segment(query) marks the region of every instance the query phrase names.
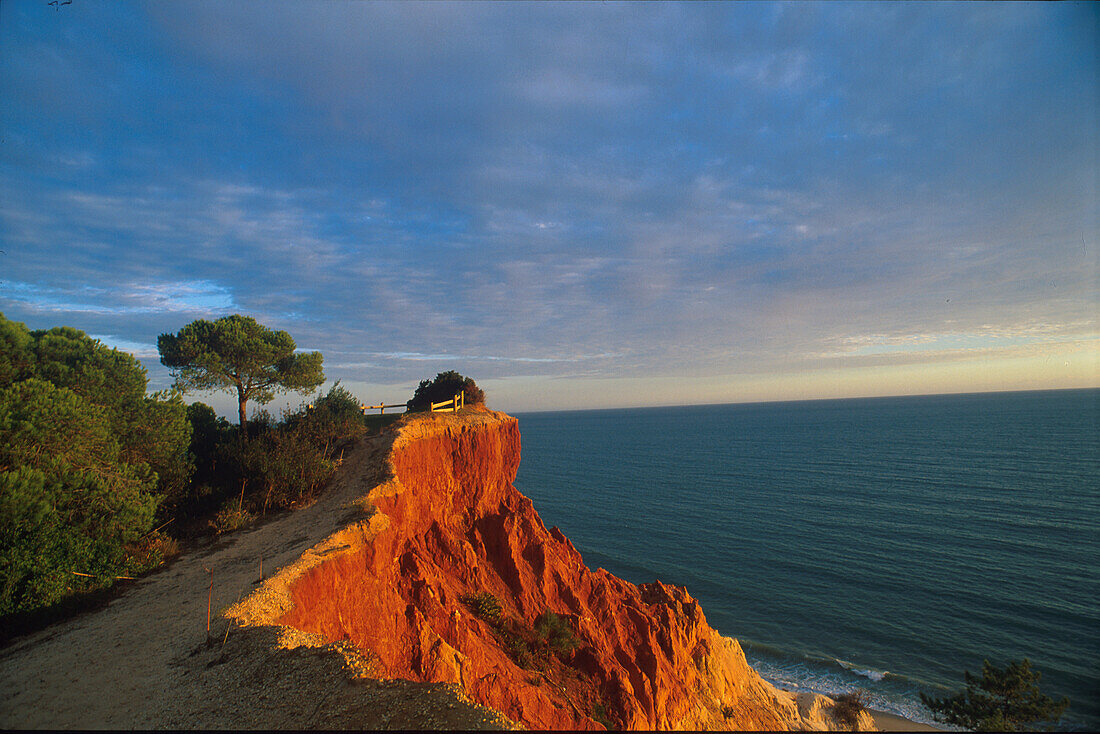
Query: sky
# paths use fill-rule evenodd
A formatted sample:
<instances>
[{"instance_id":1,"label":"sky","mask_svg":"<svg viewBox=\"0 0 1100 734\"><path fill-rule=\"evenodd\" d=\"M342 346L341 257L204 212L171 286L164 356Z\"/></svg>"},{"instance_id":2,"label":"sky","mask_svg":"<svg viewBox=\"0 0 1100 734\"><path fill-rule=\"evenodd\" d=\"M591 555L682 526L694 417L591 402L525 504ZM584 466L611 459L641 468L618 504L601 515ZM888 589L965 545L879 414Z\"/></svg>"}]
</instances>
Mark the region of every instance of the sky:
<instances>
[{"instance_id":1,"label":"sky","mask_svg":"<svg viewBox=\"0 0 1100 734\"><path fill-rule=\"evenodd\" d=\"M291 333L300 349L323 352L325 372L368 403L404 403L420 380L451 369L476 379L494 409L516 411L1100 386L1098 171L1100 11L1079 3L794 3L130 2L3 0L0 20L0 312L35 329L69 325L141 358L155 390L172 383L156 352L157 335L237 312ZM232 396L190 394L233 416Z\"/></svg>"}]
</instances>

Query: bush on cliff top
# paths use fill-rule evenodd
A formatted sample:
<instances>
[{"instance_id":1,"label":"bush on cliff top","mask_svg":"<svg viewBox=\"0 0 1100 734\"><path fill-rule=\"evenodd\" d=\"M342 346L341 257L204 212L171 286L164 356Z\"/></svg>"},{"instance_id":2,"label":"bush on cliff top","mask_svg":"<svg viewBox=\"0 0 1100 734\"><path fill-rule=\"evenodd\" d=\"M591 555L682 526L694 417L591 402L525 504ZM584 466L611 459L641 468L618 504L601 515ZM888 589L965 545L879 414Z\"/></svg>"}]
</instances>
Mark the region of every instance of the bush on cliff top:
<instances>
[{"instance_id":1,"label":"bush on cliff top","mask_svg":"<svg viewBox=\"0 0 1100 734\"><path fill-rule=\"evenodd\" d=\"M421 381L413 396L407 403L407 411L428 411L432 403L439 403L450 399L461 392L464 396L464 402L469 405L484 404L485 400L484 393L471 378L465 377L455 371L440 372L433 381L425 380Z\"/></svg>"}]
</instances>

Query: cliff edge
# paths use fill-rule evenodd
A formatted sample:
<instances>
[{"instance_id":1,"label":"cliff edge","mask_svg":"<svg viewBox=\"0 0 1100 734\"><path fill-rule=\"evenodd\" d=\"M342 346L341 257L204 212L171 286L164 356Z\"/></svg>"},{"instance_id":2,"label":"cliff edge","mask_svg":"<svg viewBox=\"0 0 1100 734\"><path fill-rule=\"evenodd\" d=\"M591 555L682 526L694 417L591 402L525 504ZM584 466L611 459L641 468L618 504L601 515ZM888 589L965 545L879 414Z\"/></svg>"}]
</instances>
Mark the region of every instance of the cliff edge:
<instances>
[{"instance_id":1,"label":"cliff edge","mask_svg":"<svg viewBox=\"0 0 1100 734\"><path fill-rule=\"evenodd\" d=\"M383 478L359 503L365 512L284 568L226 614L246 627L279 625L317 636L327 643L352 643L361 653L372 676L455 685L472 701L496 710L526 727L540 729L674 729L799 730L848 729L832 717L832 702L826 697L780 691L763 680L747 663L738 642L711 629L699 604L682 588L660 583L634 585L601 570L587 569L578 551L557 528L546 529L529 499L512 487L520 459L520 434L516 418L483 409L467 409L458 414L420 414L404 417L391 442ZM538 629L547 611L569 622L573 643L551 653ZM870 716L862 712L858 729L874 729Z\"/></svg>"}]
</instances>

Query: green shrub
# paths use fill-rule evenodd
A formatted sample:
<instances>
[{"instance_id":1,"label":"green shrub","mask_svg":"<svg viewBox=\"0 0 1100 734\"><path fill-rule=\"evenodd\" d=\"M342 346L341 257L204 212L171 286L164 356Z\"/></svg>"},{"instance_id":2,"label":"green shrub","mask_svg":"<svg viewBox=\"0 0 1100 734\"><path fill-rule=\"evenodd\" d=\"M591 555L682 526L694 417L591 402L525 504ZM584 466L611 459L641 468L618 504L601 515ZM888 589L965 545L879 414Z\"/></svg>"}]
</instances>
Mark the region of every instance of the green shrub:
<instances>
[{"instance_id":1,"label":"green shrub","mask_svg":"<svg viewBox=\"0 0 1100 734\"><path fill-rule=\"evenodd\" d=\"M499 623L502 615L502 609L498 599L492 594L488 592L478 592L480 593L469 595L463 595L459 600L465 605L478 617L493 624Z\"/></svg>"},{"instance_id":2,"label":"green shrub","mask_svg":"<svg viewBox=\"0 0 1100 734\"><path fill-rule=\"evenodd\" d=\"M504 625L497 629L502 637L505 649L515 662L522 668L528 670L534 670L541 667L539 659L531 644L514 628L508 625Z\"/></svg>"},{"instance_id":3,"label":"green shrub","mask_svg":"<svg viewBox=\"0 0 1100 734\"><path fill-rule=\"evenodd\" d=\"M464 400L467 405L484 404L485 400L484 393L471 378L465 377L454 370L437 374L433 381L425 380L421 381L415 391L413 396L407 403L407 411L426 411L430 409L430 404L442 402L451 399L460 392L464 393Z\"/></svg>"},{"instance_id":4,"label":"green shrub","mask_svg":"<svg viewBox=\"0 0 1100 734\"><path fill-rule=\"evenodd\" d=\"M544 649L562 656L570 654L579 643L575 637L572 627L568 619L547 610L542 613L536 620L534 630L536 639Z\"/></svg>"},{"instance_id":5,"label":"green shrub","mask_svg":"<svg viewBox=\"0 0 1100 734\"><path fill-rule=\"evenodd\" d=\"M608 730L615 728L611 720L607 706L601 701L597 701L592 704L590 711L591 718L602 725Z\"/></svg>"},{"instance_id":6,"label":"green shrub","mask_svg":"<svg viewBox=\"0 0 1100 734\"><path fill-rule=\"evenodd\" d=\"M106 409L92 404L75 392L32 377L0 389L0 466L4 469L0 483L0 615L52 604L68 592L95 588L133 570L127 566L124 546L150 529L159 498L155 493L157 477L145 463L132 465L120 459L121 449L108 421ZM74 571L95 576L91 582Z\"/></svg>"},{"instance_id":7,"label":"green shrub","mask_svg":"<svg viewBox=\"0 0 1100 734\"><path fill-rule=\"evenodd\" d=\"M126 567L135 571L154 568L166 561L179 555L180 551L180 544L174 538L158 531L154 531L125 546Z\"/></svg>"},{"instance_id":8,"label":"green shrub","mask_svg":"<svg viewBox=\"0 0 1100 734\"><path fill-rule=\"evenodd\" d=\"M287 428L295 431L314 445L326 459L331 457L337 449L366 432L366 422L360 406L360 401L337 382L330 389L328 393L316 399L311 409L288 416L286 423Z\"/></svg>"},{"instance_id":9,"label":"green shrub","mask_svg":"<svg viewBox=\"0 0 1100 734\"><path fill-rule=\"evenodd\" d=\"M25 350L20 359L23 365L20 381L35 378L75 393L87 403L102 410L102 419L119 445L119 460L133 466L145 465L156 476L158 492L169 497L185 490L193 470L189 455L190 426L186 418L186 408L177 392L146 393L148 379L146 370L133 355L109 347L70 326L25 333L29 340L15 339ZM0 315L0 332L25 329L21 323L9 322Z\"/></svg>"},{"instance_id":10,"label":"green shrub","mask_svg":"<svg viewBox=\"0 0 1100 734\"><path fill-rule=\"evenodd\" d=\"M238 506L238 499L229 499L221 508L210 522L211 527L219 534L230 532L243 528L252 523L255 518L247 509Z\"/></svg>"},{"instance_id":11,"label":"green shrub","mask_svg":"<svg viewBox=\"0 0 1100 734\"><path fill-rule=\"evenodd\" d=\"M156 497L142 491L139 485L114 484L95 474L68 470L51 475L44 471L26 466L0 473L0 615L29 610L55 603L71 591L84 591L113 583L114 575L124 575L141 569L129 567L125 546L139 537L150 525L156 505ZM74 571L94 577L77 576Z\"/></svg>"},{"instance_id":12,"label":"green shrub","mask_svg":"<svg viewBox=\"0 0 1100 734\"><path fill-rule=\"evenodd\" d=\"M249 441L243 449L244 463L250 475L261 487L262 501L261 514L265 514L269 507L276 509L290 507L313 496L314 492L330 474L335 465L300 431L290 430L273 430L266 433L260 438Z\"/></svg>"}]
</instances>

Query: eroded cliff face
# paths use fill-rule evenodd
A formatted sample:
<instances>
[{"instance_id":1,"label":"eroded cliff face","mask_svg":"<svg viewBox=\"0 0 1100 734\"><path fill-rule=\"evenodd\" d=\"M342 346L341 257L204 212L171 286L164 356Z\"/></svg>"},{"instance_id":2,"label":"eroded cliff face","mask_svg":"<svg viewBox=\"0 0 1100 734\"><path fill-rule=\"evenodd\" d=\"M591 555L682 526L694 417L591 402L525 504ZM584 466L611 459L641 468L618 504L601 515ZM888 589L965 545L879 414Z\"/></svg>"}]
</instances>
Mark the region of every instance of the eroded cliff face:
<instances>
[{"instance_id":1,"label":"eroded cliff face","mask_svg":"<svg viewBox=\"0 0 1100 734\"><path fill-rule=\"evenodd\" d=\"M265 620L321 635L328 641L349 640L375 660L379 675L458 684L469 697L530 728L598 729L608 726L636 729L837 729L829 714L831 701L811 694L795 695L775 689L750 669L738 643L711 630L699 605L684 589L659 583L636 585L585 566L579 553L557 528L546 529L530 501L512 487L520 459L520 435L516 418L480 409L457 415L423 415L406 417L389 451L389 478L373 489L366 500L370 520L353 524L274 579L269 592L282 595L276 618ZM548 610L568 620L578 644L571 652L555 654L540 646L534 631L538 617ZM470 598L490 593L500 604L501 616L477 614ZM873 728L868 717L860 728Z\"/></svg>"}]
</instances>

